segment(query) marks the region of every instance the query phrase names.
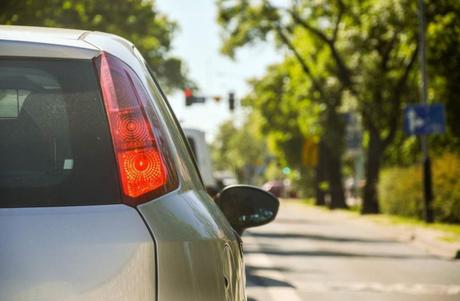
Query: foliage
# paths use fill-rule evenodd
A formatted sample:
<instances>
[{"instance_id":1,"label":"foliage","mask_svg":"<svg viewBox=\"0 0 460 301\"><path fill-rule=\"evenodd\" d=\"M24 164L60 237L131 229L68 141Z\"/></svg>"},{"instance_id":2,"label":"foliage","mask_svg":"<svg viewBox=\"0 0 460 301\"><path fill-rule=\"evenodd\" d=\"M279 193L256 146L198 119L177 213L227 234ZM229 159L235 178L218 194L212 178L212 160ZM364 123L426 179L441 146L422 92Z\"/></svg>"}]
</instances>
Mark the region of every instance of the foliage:
<instances>
[{"instance_id":1,"label":"foliage","mask_svg":"<svg viewBox=\"0 0 460 301\"><path fill-rule=\"evenodd\" d=\"M438 220L460 223L460 156L448 153L434 161L433 167L434 175L434 189L435 199L433 204L435 212L438 216Z\"/></svg>"},{"instance_id":2,"label":"foliage","mask_svg":"<svg viewBox=\"0 0 460 301\"><path fill-rule=\"evenodd\" d=\"M253 1L237 0L229 1L221 0L217 2L219 11L218 20L223 29L222 51L232 57L237 48L257 42L270 41L274 38L278 45L290 50L289 59L296 61L301 68L306 84L294 88L314 102L324 104L324 112L318 120L322 128L321 137L328 146L332 140L340 150L341 125L332 121L338 120L337 107L342 105L343 99L347 102L344 107L353 108L362 115L366 141L364 145L367 155L363 213L374 213L379 211L376 189L380 167L387 164L412 164L417 160L418 144L414 139L409 139L401 133L401 120L402 110L405 105L418 101L418 80L417 63L418 35L417 2L410 0L370 0L354 1L340 0L292 1L282 2L265 0ZM440 99L448 105L449 134L431 139L437 152L446 147L459 149L457 120L460 112L458 102L459 84L460 7L459 2L455 0L427 1L429 60L433 87L430 91L430 101ZM284 141L280 137L285 138L291 134L290 141L301 138L301 132L295 129L289 134L278 134L277 144L282 145ZM287 150L286 159L292 161L296 154L297 143ZM285 73L285 78L278 74L278 87L292 79ZM290 93L278 89L276 98L272 97L272 101L283 99L282 93ZM255 109L267 114L263 106L250 104ZM296 112L298 104L294 100L289 111ZM269 69L266 76L276 79L273 69ZM264 92L253 85L260 94ZM329 170L340 168L338 164ZM264 102L264 106L269 106L269 102Z\"/></svg>"},{"instance_id":3,"label":"foliage","mask_svg":"<svg viewBox=\"0 0 460 301\"><path fill-rule=\"evenodd\" d=\"M458 151L460 148L460 127L458 127L458 121L460 114L460 103L458 100L460 97L460 50L460 1L450 0L430 1L427 7L427 13L429 21L427 32L427 44L430 82L430 88L429 93L432 99L436 102L440 102L446 104L447 122L447 134L433 139L435 148L447 148Z\"/></svg>"},{"instance_id":4,"label":"foliage","mask_svg":"<svg viewBox=\"0 0 460 301\"><path fill-rule=\"evenodd\" d=\"M407 93L407 82L416 58L414 23L416 19L414 6L407 0L371 0L355 2L345 1L292 1L282 8L267 0L250 2L241 0L239 1L218 1L219 13L219 21L224 28L223 52L232 55L236 48L258 41L268 39L271 32L278 42L289 50L301 68L308 83L310 99L325 105L323 138L330 157L330 162L337 162L328 168L331 172L341 168L341 154L340 139L343 135L343 128L337 110L341 106L344 92L348 92L357 104L357 109L363 116L365 129L370 132L365 194L363 212L378 212L375 189L381 158L385 149L393 140L398 128L403 101ZM332 188L337 187L337 179L340 187L341 174L328 178ZM297 104L293 103L293 112Z\"/></svg>"},{"instance_id":5,"label":"foliage","mask_svg":"<svg viewBox=\"0 0 460 301\"><path fill-rule=\"evenodd\" d=\"M216 136L213 143L211 144L211 148L213 163L213 167L217 170L226 170L235 171L236 167L231 158L232 157L231 152L232 143L231 142L233 138L237 135L238 130L235 126L232 121L226 121L220 125Z\"/></svg>"},{"instance_id":6,"label":"foliage","mask_svg":"<svg viewBox=\"0 0 460 301\"><path fill-rule=\"evenodd\" d=\"M290 60L288 60L278 65L274 65L269 68L266 75L259 79L254 79L250 81L253 91L243 99L243 105L251 107L260 114L260 130L267 138L268 145L270 149L277 157L282 165L287 165L299 169L301 166L301 150L304 137L311 137L317 135L320 129L317 123L318 119L318 115L321 110L320 106L313 103L298 87L307 85L305 79L295 63Z\"/></svg>"},{"instance_id":7,"label":"foliage","mask_svg":"<svg viewBox=\"0 0 460 301\"><path fill-rule=\"evenodd\" d=\"M177 28L176 24L155 9L153 0L114 0L108 1L86 0L2 0L0 6L0 24L74 28L88 30L103 31L119 35L133 42L159 77L162 83L168 88L175 88L182 87L187 81L183 71L182 62L178 59L169 55L173 35Z\"/></svg>"},{"instance_id":8,"label":"foliage","mask_svg":"<svg viewBox=\"0 0 460 301\"><path fill-rule=\"evenodd\" d=\"M239 128L234 125L232 121L223 122L220 127L212 147L212 154L214 166L217 170L230 170L236 175L241 183L258 184L262 181L261 173L266 163L268 155L264 141L256 129L257 123L255 115L249 118L252 122L246 122L243 126Z\"/></svg>"},{"instance_id":9,"label":"foliage","mask_svg":"<svg viewBox=\"0 0 460 301\"><path fill-rule=\"evenodd\" d=\"M393 167L391 168L385 169L380 173L379 192L379 197L381 209L383 213L392 214L423 219L423 200L421 178L421 167L409 167L405 168Z\"/></svg>"},{"instance_id":10,"label":"foliage","mask_svg":"<svg viewBox=\"0 0 460 301\"><path fill-rule=\"evenodd\" d=\"M389 168L382 171L379 189L382 211L386 213L418 218L422 220L423 214L423 199L421 177L422 179L422 172L420 166L413 166L404 168L396 167ZM435 199L433 204L436 220L444 222L460 223L460 156L452 153L447 153L435 159L433 163L433 182Z\"/></svg>"},{"instance_id":11,"label":"foliage","mask_svg":"<svg viewBox=\"0 0 460 301\"><path fill-rule=\"evenodd\" d=\"M317 36L308 31L297 15L297 4L291 2L287 9L276 7L269 1L251 1L217 1L219 11L218 20L224 29L222 52L233 57L236 49L245 45L260 41L270 40L274 37L277 45L290 51L284 62L267 70L267 76L251 83L255 92L261 92L264 86L275 88L271 93L263 93L249 96L252 100L247 103L255 110L261 111L261 115L269 122L270 126L265 132L269 140L269 144L283 164L293 166L307 181L309 173L301 166L300 155L304 141L313 137L321 142L323 151L319 152L320 162L325 162L317 168L315 185L327 178L330 184L331 208L346 207L343 190L341 159L343 148L343 137L344 125L338 112L341 104L344 88L331 74L335 68L334 62L331 58L331 52ZM311 112L312 110L301 110L305 107L311 108L320 103L321 114L312 114L317 124L307 128L311 119L302 112ZM275 120L288 120L284 124ZM320 20L315 19L316 26L320 24ZM254 100L259 97L265 99L261 101ZM319 128L322 135L318 140ZM325 198L318 195L318 200ZM272 111L274 106L278 111ZM275 105L269 104L276 101Z\"/></svg>"}]
</instances>

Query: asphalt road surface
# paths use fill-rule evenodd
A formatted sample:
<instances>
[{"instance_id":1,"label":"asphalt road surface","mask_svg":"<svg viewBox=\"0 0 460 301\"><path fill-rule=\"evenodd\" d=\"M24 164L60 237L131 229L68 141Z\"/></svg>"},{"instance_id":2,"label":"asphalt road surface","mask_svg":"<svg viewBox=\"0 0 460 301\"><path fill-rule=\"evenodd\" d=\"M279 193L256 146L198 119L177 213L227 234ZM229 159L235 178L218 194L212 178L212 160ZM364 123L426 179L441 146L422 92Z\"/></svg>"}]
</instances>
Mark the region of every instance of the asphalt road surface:
<instances>
[{"instance_id":1,"label":"asphalt road surface","mask_svg":"<svg viewBox=\"0 0 460 301\"><path fill-rule=\"evenodd\" d=\"M248 231L244 236L247 271L248 301L349 300L357 301L390 300L460 300L460 262L440 258L429 254L411 244L399 242L390 238L385 232L348 218L330 214L326 212L295 203L283 202L276 220L271 224Z\"/></svg>"}]
</instances>

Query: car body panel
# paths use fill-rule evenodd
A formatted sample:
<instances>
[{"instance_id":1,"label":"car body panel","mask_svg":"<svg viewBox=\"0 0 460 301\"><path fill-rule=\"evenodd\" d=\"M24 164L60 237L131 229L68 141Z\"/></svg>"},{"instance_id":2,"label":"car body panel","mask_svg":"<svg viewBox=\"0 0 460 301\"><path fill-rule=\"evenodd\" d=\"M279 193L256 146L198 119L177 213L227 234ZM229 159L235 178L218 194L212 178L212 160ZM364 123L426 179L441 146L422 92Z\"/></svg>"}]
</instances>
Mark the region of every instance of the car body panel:
<instances>
[{"instance_id":1,"label":"car body panel","mask_svg":"<svg viewBox=\"0 0 460 301\"><path fill-rule=\"evenodd\" d=\"M217 206L203 189L198 193L194 191L172 193L138 207L154 236L157 243L158 273L159 285L159 300L193 300L200 301L223 300L244 300L244 272L242 268L242 255L240 251L240 246L230 225Z\"/></svg>"},{"instance_id":2,"label":"car body panel","mask_svg":"<svg viewBox=\"0 0 460 301\"><path fill-rule=\"evenodd\" d=\"M99 49L115 56L123 61L139 75L142 75L143 71L139 61L134 54L134 45L130 42L118 36L110 34L99 32L87 32L81 39L87 43Z\"/></svg>"},{"instance_id":3,"label":"car body panel","mask_svg":"<svg viewBox=\"0 0 460 301\"><path fill-rule=\"evenodd\" d=\"M156 292L155 247L150 234L135 209L124 205L105 205L103 206L21 208L4 208L0 210L0 299L7 301L38 300L48 301L81 300L154 300Z\"/></svg>"}]
</instances>

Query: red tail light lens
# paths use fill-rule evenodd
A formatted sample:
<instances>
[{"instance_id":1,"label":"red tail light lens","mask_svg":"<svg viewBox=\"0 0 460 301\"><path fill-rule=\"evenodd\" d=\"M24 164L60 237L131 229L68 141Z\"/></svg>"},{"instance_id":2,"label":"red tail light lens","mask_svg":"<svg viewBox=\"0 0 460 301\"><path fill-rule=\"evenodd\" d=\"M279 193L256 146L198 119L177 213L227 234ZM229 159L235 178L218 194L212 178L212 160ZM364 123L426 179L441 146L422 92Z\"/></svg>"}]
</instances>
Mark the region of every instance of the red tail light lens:
<instances>
[{"instance_id":1,"label":"red tail light lens","mask_svg":"<svg viewBox=\"0 0 460 301\"><path fill-rule=\"evenodd\" d=\"M136 74L120 60L106 53L102 53L96 60L96 64L99 74L101 88L108 119L118 166L123 198L126 204L135 206L172 190L177 187L177 179L173 166L169 150L164 140L164 136L159 124L157 117L148 96Z\"/></svg>"}]
</instances>

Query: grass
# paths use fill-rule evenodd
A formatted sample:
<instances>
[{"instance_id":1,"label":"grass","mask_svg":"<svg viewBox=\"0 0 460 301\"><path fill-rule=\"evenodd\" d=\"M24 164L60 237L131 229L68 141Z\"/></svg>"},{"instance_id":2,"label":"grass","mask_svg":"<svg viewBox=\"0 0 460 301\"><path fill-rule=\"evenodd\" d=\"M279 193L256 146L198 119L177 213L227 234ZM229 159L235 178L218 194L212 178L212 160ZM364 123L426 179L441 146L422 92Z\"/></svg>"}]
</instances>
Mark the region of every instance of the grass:
<instances>
[{"instance_id":1,"label":"grass","mask_svg":"<svg viewBox=\"0 0 460 301\"><path fill-rule=\"evenodd\" d=\"M454 224L438 223L428 224L420 220L413 218L392 215L384 214L367 215L363 216L359 214L359 206L354 207L349 209L339 209L335 211L337 211L346 213L354 216L358 216L369 219L375 222L392 225L403 225L423 228L436 230L441 231L445 233L440 239L446 242L460 242L460 224ZM321 210L325 210L330 211L325 207L318 207L314 205L314 198L302 199L303 204L317 208Z\"/></svg>"},{"instance_id":2,"label":"grass","mask_svg":"<svg viewBox=\"0 0 460 301\"><path fill-rule=\"evenodd\" d=\"M399 216L383 214L373 215L369 217L376 221L390 224L401 225L407 225L437 230L450 233L456 235L460 237L460 224L452 224L438 223L428 224L420 220L413 218Z\"/></svg>"}]
</instances>

